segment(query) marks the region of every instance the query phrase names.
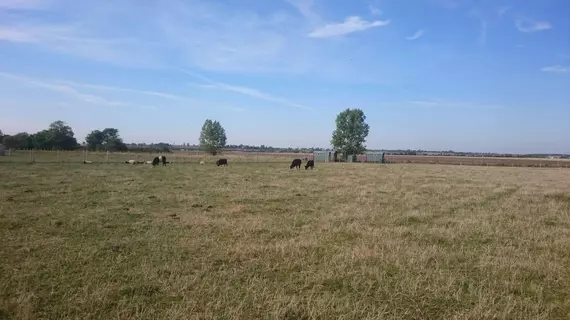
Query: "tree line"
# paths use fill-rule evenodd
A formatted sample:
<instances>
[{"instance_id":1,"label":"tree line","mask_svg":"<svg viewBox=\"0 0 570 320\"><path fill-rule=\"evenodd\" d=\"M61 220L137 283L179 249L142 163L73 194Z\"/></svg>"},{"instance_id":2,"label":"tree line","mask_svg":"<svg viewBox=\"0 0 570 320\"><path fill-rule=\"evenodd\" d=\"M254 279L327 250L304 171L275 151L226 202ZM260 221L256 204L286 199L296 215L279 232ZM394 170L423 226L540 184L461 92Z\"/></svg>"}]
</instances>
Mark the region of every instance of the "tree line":
<instances>
[{"instance_id":1,"label":"tree line","mask_svg":"<svg viewBox=\"0 0 570 320\"><path fill-rule=\"evenodd\" d=\"M71 127L60 120L51 123L48 128L32 134L26 132L22 132L12 135L4 135L0 129L0 140L5 147L11 149L36 149L59 150L69 150L84 149L92 151L127 151L150 152L171 152L172 146L166 143L150 144L126 144L119 134L119 130L115 128L105 128L101 130L94 130L86 135L84 144L79 144ZM331 143L334 149L346 155L360 153L366 150L364 143L368 133L369 125L365 123L366 115L359 109L346 109L337 116L336 122L337 128L333 133ZM206 119L201 129L199 137L199 149L214 155L218 154L225 149L232 149L247 148L243 145L227 145L227 138L225 130L217 120ZM304 149L278 148L262 145L256 148L258 152L286 151L297 152ZM317 151L322 149L312 148L307 150Z\"/></svg>"},{"instance_id":2,"label":"tree line","mask_svg":"<svg viewBox=\"0 0 570 320\"><path fill-rule=\"evenodd\" d=\"M78 143L72 128L63 121L59 120L51 123L48 128L35 133L22 132L12 135L4 134L0 129L0 141L6 148L13 149L31 149L54 150L74 150L81 149L93 151L127 151L150 152L170 152L170 145L165 143L153 144L126 144L120 136L117 128L105 128L101 130L94 130L87 135L83 144Z\"/></svg>"}]
</instances>

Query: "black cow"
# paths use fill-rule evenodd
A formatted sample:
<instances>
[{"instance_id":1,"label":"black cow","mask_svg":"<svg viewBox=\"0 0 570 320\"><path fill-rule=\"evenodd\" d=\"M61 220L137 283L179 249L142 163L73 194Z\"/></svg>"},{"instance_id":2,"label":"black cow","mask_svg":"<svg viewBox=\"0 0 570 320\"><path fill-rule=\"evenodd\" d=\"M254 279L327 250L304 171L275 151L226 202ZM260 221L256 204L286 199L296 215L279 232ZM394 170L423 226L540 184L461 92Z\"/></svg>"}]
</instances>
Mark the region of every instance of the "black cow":
<instances>
[{"instance_id":1,"label":"black cow","mask_svg":"<svg viewBox=\"0 0 570 320\"><path fill-rule=\"evenodd\" d=\"M311 170L314 168L314 160L310 160L306 163L305 167L306 171L310 166Z\"/></svg>"},{"instance_id":2,"label":"black cow","mask_svg":"<svg viewBox=\"0 0 570 320\"><path fill-rule=\"evenodd\" d=\"M227 159L219 159L216 161L216 165L219 166L223 165L228 166L228 164Z\"/></svg>"},{"instance_id":3,"label":"black cow","mask_svg":"<svg viewBox=\"0 0 570 320\"><path fill-rule=\"evenodd\" d=\"M159 157L154 157L152 163L153 166L159 165L160 160Z\"/></svg>"},{"instance_id":4,"label":"black cow","mask_svg":"<svg viewBox=\"0 0 570 320\"><path fill-rule=\"evenodd\" d=\"M302 160L300 159L294 159L291 164L290 167L290 169L294 169L292 168L297 167L299 169L300 169L302 162Z\"/></svg>"},{"instance_id":5,"label":"black cow","mask_svg":"<svg viewBox=\"0 0 570 320\"><path fill-rule=\"evenodd\" d=\"M162 163L163 166L167 166L165 165L167 164L166 157L163 155L159 157L162 159L160 159Z\"/></svg>"}]
</instances>

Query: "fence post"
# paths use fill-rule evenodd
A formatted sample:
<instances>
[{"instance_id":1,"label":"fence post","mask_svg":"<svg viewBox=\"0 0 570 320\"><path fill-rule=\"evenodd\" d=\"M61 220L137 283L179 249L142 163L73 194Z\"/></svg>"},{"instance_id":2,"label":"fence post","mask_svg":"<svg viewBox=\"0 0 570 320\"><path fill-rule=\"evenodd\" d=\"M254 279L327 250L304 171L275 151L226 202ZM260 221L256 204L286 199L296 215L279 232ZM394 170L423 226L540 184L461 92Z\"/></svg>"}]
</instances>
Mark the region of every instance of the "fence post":
<instances>
[{"instance_id":1,"label":"fence post","mask_svg":"<svg viewBox=\"0 0 570 320\"><path fill-rule=\"evenodd\" d=\"M109 150L107 150L106 153L106 162L108 165L109 161Z\"/></svg>"},{"instance_id":2,"label":"fence post","mask_svg":"<svg viewBox=\"0 0 570 320\"><path fill-rule=\"evenodd\" d=\"M83 157L84 163L86 161L87 157L87 150L83 150Z\"/></svg>"},{"instance_id":3,"label":"fence post","mask_svg":"<svg viewBox=\"0 0 570 320\"><path fill-rule=\"evenodd\" d=\"M31 163L33 162L33 158L32 149L29 149L29 162Z\"/></svg>"}]
</instances>

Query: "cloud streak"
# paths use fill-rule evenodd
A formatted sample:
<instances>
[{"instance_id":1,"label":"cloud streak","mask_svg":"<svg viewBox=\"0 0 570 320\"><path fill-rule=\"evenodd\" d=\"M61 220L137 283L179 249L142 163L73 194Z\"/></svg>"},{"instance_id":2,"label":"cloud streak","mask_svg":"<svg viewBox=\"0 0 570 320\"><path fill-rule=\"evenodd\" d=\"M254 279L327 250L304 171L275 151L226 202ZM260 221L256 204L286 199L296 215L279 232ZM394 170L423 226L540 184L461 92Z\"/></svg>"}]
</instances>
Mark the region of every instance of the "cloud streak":
<instances>
[{"instance_id":1,"label":"cloud streak","mask_svg":"<svg viewBox=\"0 0 570 320\"><path fill-rule=\"evenodd\" d=\"M140 94L158 97L170 100L183 101L187 99L185 98L167 93L152 91L142 90L125 88L109 86L102 85L88 84L68 81L62 80L61 83L76 87L81 87L99 90L132 93Z\"/></svg>"},{"instance_id":2,"label":"cloud streak","mask_svg":"<svg viewBox=\"0 0 570 320\"><path fill-rule=\"evenodd\" d=\"M505 109L505 107L496 105L491 105L460 101L454 101L443 99L435 99L431 100L413 100L406 102L413 105L425 107L434 108L439 108L462 109L491 109L489 110Z\"/></svg>"},{"instance_id":3,"label":"cloud streak","mask_svg":"<svg viewBox=\"0 0 570 320\"><path fill-rule=\"evenodd\" d=\"M0 73L0 76L6 78L26 83L35 86L47 89L51 91L57 92L88 103L92 104L110 106L126 106L127 104L123 102L117 101L109 100L100 96L89 94L83 93L73 88L73 87L56 83L52 83L40 80L12 74L6 73Z\"/></svg>"},{"instance_id":4,"label":"cloud streak","mask_svg":"<svg viewBox=\"0 0 570 320\"><path fill-rule=\"evenodd\" d=\"M309 37L314 38L322 38L335 37L345 35L356 32L364 31L373 28L377 27L386 26L390 24L390 20L378 20L370 22L365 20L358 16L348 16L343 23L333 23L327 24L314 30L308 34Z\"/></svg>"},{"instance_id":5,"label":"cloud streak","mask_svg":"<svg viewBox=\"0 0 570 320\"><path fill-rule=\"evenodd\" d=\"M303 109L311 109L307 107L293 102L292 102L287 99L279 97L274 96L270 94L260 91L256 89L242 86L238 86L220 82L215 81L204 76L196 73L187 71L182 71L191 76L202 80L208 83L208 85L218 89L236 93L254 98L276 103L292 107Z\"/></svg>"},{"instance_id":6,"label":"cloud streak","mask_svg":"<svg viewBox=\"0 0 570 320\"><path fill-rule=\"evenodd\" d=\"M287 0L287 2L296 8L299 12L302 15L310 21L314 23L318 23L321 19L320 16L315 13L312 9L312 8L314 4L313 0Z\"/></svg>"},{"instance_id":7,"label":"cloud streak","mask_svg":"<svg viewBox=\"0 0 570 320\"><path fill-rule=\"evenodd\" d=\"M0 0L0 9L34 9L41 8L42 6L42 0Z\"/></svg>"},{"instance_id":8,"label":"cloud streak","mask_svg":"<svg viewBox=\"0 0 570 320\"><path fill-rule=\"evenodd\" d=\"M482 46L483 46L486 44L487 40L488 22L484 20L481 20L480 23L481 25L479 41Z\"/></svg>"},{"instance_id":9,"label":"cloud streak","mask_svg":"<svg viewBox=\"0 0 570 320\"><path fill-rule=\"evenodd\" d=\"M369 10L372 15L377 16L382 14L382 11L376 7L372 5L369 5Z\"/></svg>"},{"instance_id":10,"label":"cloud streak","mask_svg":"<svg viewBox=\"0 0 570 320\"><path fill-rule=\"evenodd\" d=\"M497 14L500 18L501 17L507 13L507 12L511 10L511 7L507 6L502 6L497 9Z\"/></svg>"},{"instance_id":11,"label":"cloud streak","mask_svg":"<svg viewBox=\"0 0 570 320\"><path fill-rule=\"evenodd\" d=\"M550 22L546 21L537 21L530 19L524 18L520 18L515 20L515 25L517 29L521 32L526 33L530 33L548 30L554 27L552 25Z\"/></svg>"},{"instance_id":12,"label":"cloud streak","mask_svg":"<svg viewBox=\"0 0 570 320\"><path fill-rule=\"evenodd\" d=\"M559 65L553 65L555 66L550 66L541 68L541 71L546 72L557 73L561 73L565 74L566 73L570 73L570 67L566 67Z\"/></svg>"},{"instance_id":13,"label":"cloud streak","mask_svg":"<svg viewBox=\"0 0 570 320\"><path fill-rule=\"evenodd\" d=\"M425 31L426 30L421 29L417 31L416 32L414 35L404 38L411 41L416 40L420 38L424 35Z\"/></svg>"}]
</instances>

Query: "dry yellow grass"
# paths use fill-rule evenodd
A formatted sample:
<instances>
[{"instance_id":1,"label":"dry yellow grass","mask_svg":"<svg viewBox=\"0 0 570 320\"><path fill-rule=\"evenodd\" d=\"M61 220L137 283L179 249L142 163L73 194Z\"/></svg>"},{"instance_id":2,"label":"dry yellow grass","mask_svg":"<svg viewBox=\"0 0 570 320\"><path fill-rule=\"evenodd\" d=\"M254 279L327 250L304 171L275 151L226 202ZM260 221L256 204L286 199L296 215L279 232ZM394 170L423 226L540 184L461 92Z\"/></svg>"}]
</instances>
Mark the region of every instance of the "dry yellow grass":
<instances>
[{"instance_id":1,"label":"dry yellow grass","mask_svg":"<svg viewBox=\"0 0 570 320\"><path fill-rule=\"evenodd\" d=\"M85 165L81 164L3 164L0 170L0 318L17 319L569 319L570 310L570 170L521 168L412 165L318 164L315 170L289 170L288 164L230 164L229 168L184 164L156 168L118 164Z\"/></svg>"}]
</instances>

